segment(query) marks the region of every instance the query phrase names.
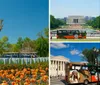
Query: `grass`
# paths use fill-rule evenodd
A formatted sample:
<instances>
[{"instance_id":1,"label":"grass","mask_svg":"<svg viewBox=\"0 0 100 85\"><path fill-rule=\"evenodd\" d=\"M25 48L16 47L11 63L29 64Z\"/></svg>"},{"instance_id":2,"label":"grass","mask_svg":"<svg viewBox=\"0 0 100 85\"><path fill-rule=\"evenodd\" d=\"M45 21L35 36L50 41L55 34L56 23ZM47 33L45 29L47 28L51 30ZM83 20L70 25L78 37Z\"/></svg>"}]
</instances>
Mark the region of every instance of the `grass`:
<instances>
[{"instance_id":1,"label":"grass","mask_svg":"<svg viewBox=\"0 0 100 85\"><path fill-rule=\"evenodd\" d=\"M86 41L90 41L95 42L96 41L100 42L100 39L53 39L50 41L79 41L77 42Z\"/></svg>"}]
</instances>

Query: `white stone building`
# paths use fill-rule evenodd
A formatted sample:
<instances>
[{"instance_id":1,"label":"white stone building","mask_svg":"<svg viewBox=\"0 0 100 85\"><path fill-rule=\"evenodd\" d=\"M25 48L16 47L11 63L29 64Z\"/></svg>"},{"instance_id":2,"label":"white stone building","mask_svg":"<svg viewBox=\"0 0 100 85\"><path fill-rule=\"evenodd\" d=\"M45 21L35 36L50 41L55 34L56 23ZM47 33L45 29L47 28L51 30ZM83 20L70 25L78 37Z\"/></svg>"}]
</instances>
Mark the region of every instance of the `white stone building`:
<instances>
[{"instance_id":1,"label":"white stone building","mask_svg":"<svg viewBox=\"0 0 100 85\"><path fill-rule=\"evenodd\" d=\"M68 16L67 24L85 24L85 20L84 16Z\"/></svg>"},{"instance_id":2,"label":"white stone building","mask_svg":"<svg viewBox=\"0 0 100 85\"><path fill-rule=\"evenodd\" d=\"M65 64L70 62L68 58L66 58L63 56L53 56L52 58L51 56L51 60L50 65L51 63L50 68L50 76L56 76L60 75L65 76Z\"/></svg>"},{"instance_id":3,"label":"white stone building","mask_svg":"<svg viewBox=\"0 0 100 85\"><path fill-rule=\"evenodd\" d=\"M68 28L75 28L76 30L76 28L80 29L81 28L82 30L83 26L81 26L85 24L85 20L84 16L68 16L68 19L66 23L67 24L69 25Z\"/></svg>"}]
</instances>

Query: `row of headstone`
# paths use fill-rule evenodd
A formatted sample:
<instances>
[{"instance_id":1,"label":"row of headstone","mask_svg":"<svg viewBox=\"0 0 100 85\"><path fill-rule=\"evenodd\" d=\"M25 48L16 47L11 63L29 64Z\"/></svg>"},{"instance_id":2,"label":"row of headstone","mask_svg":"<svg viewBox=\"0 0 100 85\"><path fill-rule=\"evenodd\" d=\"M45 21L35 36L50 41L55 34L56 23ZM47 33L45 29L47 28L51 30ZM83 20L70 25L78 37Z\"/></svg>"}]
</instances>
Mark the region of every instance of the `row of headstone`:
<instances>
[{"instance_id":1,"label":"row of headstone","mask_svg":"<svg viewBox=\"0 0 100 85\"><path fill-rule=\"evenodd\" d=\"M19 64L30 64L38 62L43 62L48 61L48 57L41 57L37 58L1 58L0 60L0 64L14 64L12 63Z\"/></svg>"}]
</instances>

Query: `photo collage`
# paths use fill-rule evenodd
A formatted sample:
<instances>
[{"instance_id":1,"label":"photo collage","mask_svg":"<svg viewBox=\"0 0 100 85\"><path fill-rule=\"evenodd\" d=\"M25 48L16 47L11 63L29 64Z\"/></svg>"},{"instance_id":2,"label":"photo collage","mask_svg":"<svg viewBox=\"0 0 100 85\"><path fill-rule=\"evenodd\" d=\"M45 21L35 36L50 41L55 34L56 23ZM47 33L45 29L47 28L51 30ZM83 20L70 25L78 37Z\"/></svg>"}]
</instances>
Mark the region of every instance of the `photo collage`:
<instances>
[{"instance_id":1,"label":"photo collage","mask_svg":"<svg viewBox=\"0 0 100 85\"><path fill-rule=\"evenodd\" d=\"M0 0L0 85L100 85L100 0Z\"/></svg>"}]
</instances>

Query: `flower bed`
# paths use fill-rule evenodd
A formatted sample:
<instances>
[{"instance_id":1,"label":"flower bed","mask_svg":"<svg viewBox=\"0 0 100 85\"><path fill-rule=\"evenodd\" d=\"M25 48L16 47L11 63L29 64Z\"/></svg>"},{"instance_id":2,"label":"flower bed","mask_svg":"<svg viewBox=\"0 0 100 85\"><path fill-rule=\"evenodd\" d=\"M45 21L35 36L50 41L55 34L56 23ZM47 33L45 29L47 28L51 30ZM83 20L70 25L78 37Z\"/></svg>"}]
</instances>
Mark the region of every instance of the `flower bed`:
<instances>
[{"instance_id":1,"label":"flower bed","mask_svg":"<svg viewBox=\"0 0 100 85\"><path fill-rule=\"evenodd\" d=\"M3 65L5 64L1 65L0 66L0 85L48 85L48 62L38 62L40 63L36 63L27 65L26 64L22 65L15 64L11 65Z\"/></svg>"}]
</instances>

